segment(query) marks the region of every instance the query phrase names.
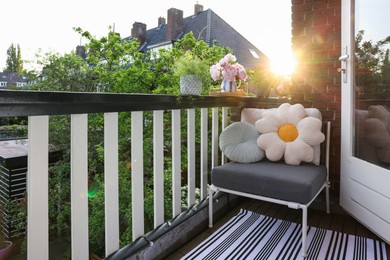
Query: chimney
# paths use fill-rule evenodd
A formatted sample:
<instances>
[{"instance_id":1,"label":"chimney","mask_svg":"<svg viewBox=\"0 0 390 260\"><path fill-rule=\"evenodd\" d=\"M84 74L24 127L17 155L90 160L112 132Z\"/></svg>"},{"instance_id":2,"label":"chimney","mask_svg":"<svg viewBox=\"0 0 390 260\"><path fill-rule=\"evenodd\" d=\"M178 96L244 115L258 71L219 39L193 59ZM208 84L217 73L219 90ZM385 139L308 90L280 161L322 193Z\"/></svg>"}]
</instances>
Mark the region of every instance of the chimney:
<instances>
[{"instance_id":1,"label":"chimney","mask_svg":"<svg viewBox=\"0 0 390 260\"><path fill-rule=\"evenodd\" d=\"M142 46L144 42L145 42L147 37L146 32L146 24L138 22L135 22L131 31L131 35L133 38L137 38L139 43L140 43L140 46Z\"/></svg>"},{"instance_id":2,"label":"chimney","mask_svg":"<svg viewBox=\"0 0 390 260\"><path fill-rule=\"evenodd\" d=\"M195 3L194 9L194 13L195 15L203 11L203 5L201 5L197 3L196 5Z\"/></svg>"},{"instance_id":3,"label":"chimney","mask_svg":"<svg viewBox=\"0 0 390 260\"><path fill-rule=\"evenodd\" d=\"M178 9L172 8L167 11L168 15L167 32L166 30L167 36L167 40L169 41L173 41L177 39L180 34L183 30L183 11Z\"/></svg>"},{"instance_id":4,"label":"chimney","mask_svg":"<svg viewBox=\"0 0 390 260\"><path fill-rule=\"evenodd\" d=\"M163 17L159 17L158 20L158 27L162 26L160 25L165 25L166 23L166 19Z\"/></svg>"},{"instance_id":5,"label":"chimney","mask_svg":"<svg viewBox=\"0 0 390 260\"><path fill-rule=\"evenodd\" d=\"M77 47L76 45L76 54L85 60L86 58L86 54L85 47L83 46L78 45Z\"/></svg>"}]
</instances>

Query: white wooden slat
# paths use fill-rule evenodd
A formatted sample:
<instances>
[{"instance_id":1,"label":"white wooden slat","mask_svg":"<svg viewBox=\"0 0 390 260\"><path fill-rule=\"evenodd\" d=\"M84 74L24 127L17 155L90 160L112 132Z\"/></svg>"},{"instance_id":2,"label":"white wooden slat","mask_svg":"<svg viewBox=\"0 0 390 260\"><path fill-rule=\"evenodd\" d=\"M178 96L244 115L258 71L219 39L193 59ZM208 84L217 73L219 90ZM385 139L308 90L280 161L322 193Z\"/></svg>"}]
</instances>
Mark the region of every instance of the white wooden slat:
<instances>
[{"instance_id":1,"label":"white wooden slat","mask_svg":"<svg viewBox=\"0 0 390 260\"><path fill-rule=\"evenodd\" d=\"M139 112L131 112L131 142L132 178L132 221L133 241L144 234L144 177L143 170L144 172L143 143L143 111Z\"/></svg>"},{"instance_id":2,"label":"white wooden slat","mask_svg":"<svg viewBox=\"0 0 390 260\"><path fill-rule=\"evenodd\" d=\"M187 109L187 148L188 146L187 155L187 162L188 167L187 172L188 176L187 177L188 181L187 200L187 206L188 208L192 206L195 202L195 173L196 169L195 160L196 155L195 152L195 109Z\"/></svg>"},{"instance_id":3,"label":"white wooden slat","mask_svg":"<svg viewBox=\"0 0 390 260\"><path fill-rule=\"evenodd\" d=\"M207 187L208 181L208 108L201 108L201 158L200 167L201 172L200 181L201 199L203 199L207 197L208 191L208 185Z\"/></svg>"},{"instance_id":4,"label":"white wooden slat","mask_svg":"<svg viewBox=\"0 0 390 260\"><path fill-rule=\"evenodd\" d=\"M222 119L221 128L222 130L227 127L228 123L228 107L222 107Z\"/></svg>"},{"instance_id":5,"label":"white wooden slat","mask_svg":"<svg viewBox=\"0 0 390 260\"><path fill-rule=\"evenodd\" d=\"M27 259L49 259L49 248L48 215L48 138L48 116L34 116L28 118L28 138L29 142L28 151L27 196L28 205L27 226Z\"/></svg>"},{"instance_id":6,"label":"white wooden slat","mask_svg":"<svg viewBox=\"0 0 390 260\"><path fill-rule=\"evenodd\" d=\"M218 123L219 117L218 118L219 112L217 107L213 107L212 110L212 135L211 140L212 144L211 161L211 168L218 166L218 159L219 147L218 143L219 137L218 138L219 125L219 121Z\"/></svg>"},{"instance_id":7,"label":"white wooden slat","mask_svg":"<svg viewBox=\"0 0 390 260\"><path fill-rule=\"evenodd\" d=\"M88 259L89 255L88 219L88 114L81 114L79 115L71 115L71 231L72 259Z\"/></svg>"},{"instance_id":8,"label":"white wooden slat","mask_svg":"<svg viewBox=\"0 0 390 260\"><path fill-rule=\"evenodd\" d=\"M181 213L181 110L172 110L172 151L172 218L176 217L177 215Z\"/></svg>"},{"instance_id":9,"label":"white wooden slat","mask_svg":"<svg viewBox=\"0 0 390 260\"><path fill-rule=\"evenodd\" d=\"M104 113L104 173L105 195L105 255L108 256L119 249L119 189L118 182L119 184L118 171L118 113Z\"/></svg>"},{"instance_id":10,"label":"white wooden slat","mask_svg":"<svg viewBox=\"0 0 390 260\"><path fill-rule=\"evenodd\" d=\"M225 129L227 127L228 121L227 123L228 119L228 108L226 107L222 107L222 117L221 130ZM221 164L223 164L227 163L227 157L223 154L225 153L221 152L221 157L222 159Z\"/></svg>"},{"instance_id":11,"label":"white wooden slat","mask_svg":"<svg viewBox=\"0 0 390 260\"><path fill-rule=\"evenodd\" d=\"M164 114L163 111L154 111L153 114L153 158L154 180L154 226L155 228L164 222L164 164L163 141L164 136L163 119Z\"/></svg>"}]
</instances>

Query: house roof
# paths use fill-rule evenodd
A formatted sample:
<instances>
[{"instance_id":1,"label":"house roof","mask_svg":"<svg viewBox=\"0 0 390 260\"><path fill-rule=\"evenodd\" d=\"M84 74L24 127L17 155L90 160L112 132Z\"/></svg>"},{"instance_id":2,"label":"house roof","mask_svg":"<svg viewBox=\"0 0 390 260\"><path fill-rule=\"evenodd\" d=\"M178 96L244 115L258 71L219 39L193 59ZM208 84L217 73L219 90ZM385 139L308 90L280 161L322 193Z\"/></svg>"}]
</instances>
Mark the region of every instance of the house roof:
<instances>
[{"instance_id":1,"label":"house roof","mask_svg":"<svg viewBox=\"0 0 390 260\"><path fill-rule=\"evenodd\" d=\"M12 72L0 72L0 82L7 82L7 85L10 86L16 85L16 83L28 83L29 80L28 79L26 76L20 76L16 73Z\"/></svg>"},{"instance_id":2,"label":"house roof","mask_svg":"<svg viewBox=\"0 0 390 260\"><path fill-rule=\"evenodd\" d=\"M203 40L210 45L215 41L217 45L222 45L230 48L236 57L238 62L248 69L251 69L257 66L268 62L268 58L261 51L215 13L211 9L207 9L196 14L183 18L183 30L174 41L181 39L187 33L192 32L195 38L199 40ZM152 48L161 45L170 44L173 42L167 40L166 32L168 27L165 23L155 28L147 30L146 35L146 42L140 47L141 51L145 52ZM259 58L254 57L251 50L257 54ZM128 40L133 38L130 36L123 39Z\"/></svg>"}]
</instances>

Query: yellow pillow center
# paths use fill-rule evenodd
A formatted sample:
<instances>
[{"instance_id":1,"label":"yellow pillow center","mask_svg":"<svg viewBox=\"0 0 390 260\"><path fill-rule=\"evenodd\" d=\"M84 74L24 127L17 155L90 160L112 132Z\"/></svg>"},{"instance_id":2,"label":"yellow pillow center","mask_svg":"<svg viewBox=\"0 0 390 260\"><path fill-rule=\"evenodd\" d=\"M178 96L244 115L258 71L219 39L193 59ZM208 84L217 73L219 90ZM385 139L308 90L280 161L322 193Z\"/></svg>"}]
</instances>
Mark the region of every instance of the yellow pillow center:
<instances>
[{"instance_id":1,"label":"yellow pillow center","mask_svg":"<svg viewBox=\"0 0 390 260\"><path fill-rule=\"evenodd\" d=\"M291 142L295 140L298 136L298 131L295 125L291 124L283 124L278 130L278 134L281 139L285 142Z\"/></svg>"}]
</instances>

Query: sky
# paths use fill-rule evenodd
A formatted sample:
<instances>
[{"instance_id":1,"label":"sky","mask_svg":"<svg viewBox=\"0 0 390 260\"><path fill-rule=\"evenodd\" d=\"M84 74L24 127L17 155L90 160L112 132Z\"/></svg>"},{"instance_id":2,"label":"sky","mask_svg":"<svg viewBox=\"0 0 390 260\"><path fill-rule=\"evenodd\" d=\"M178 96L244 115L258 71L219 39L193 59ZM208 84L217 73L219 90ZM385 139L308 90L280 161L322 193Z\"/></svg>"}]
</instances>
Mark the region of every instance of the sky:
<instances>
[{"instance_id":1,"label":"sky","mask_svg":"<svg viewBox=\"0 0 390 260\"><path fill-rule=\"evenodd\" d=\"M204 10L211 9L271 59L277 62L283 62L283 57L291 56L291 0L243 0L239 1L227 0L223 1L217 0L170 0L166 1L160 0L69 0L8 0L2 2L1 7L2 26L0 34L0 71L4 70L7 50L12 43L20 45L22 60L35 60L35 54L41 49L43 53L51 51L63 54L74 50L77 45L86 43L86 39L81 39L80 35L73 30L74 27L80 27L98 38L107 34L109 26L115 26L115 30L123 37L130 36L133 22L141 22L146 24L148 29L157 27L158 16L167 18L167 10L173 7L182 10L185 17L192 15L194 11L194 6L197 2L203 6ZM25 67L29 66L25 62Z\"/></svg>"},{"instance_id":2,"label":"sky","mask_svg":"<svg viewBox=\"0 0 390 260\"><path fill-rule=\"evenodd\" d=\"M358 5L356 9L356 22L355 26L357 31L364 30L364 39L369 40L376 42L384 39L389 36L389 27L390 19L388 10L390 10L390 0L360 0Z\"/></svg>"}]
</instances>

